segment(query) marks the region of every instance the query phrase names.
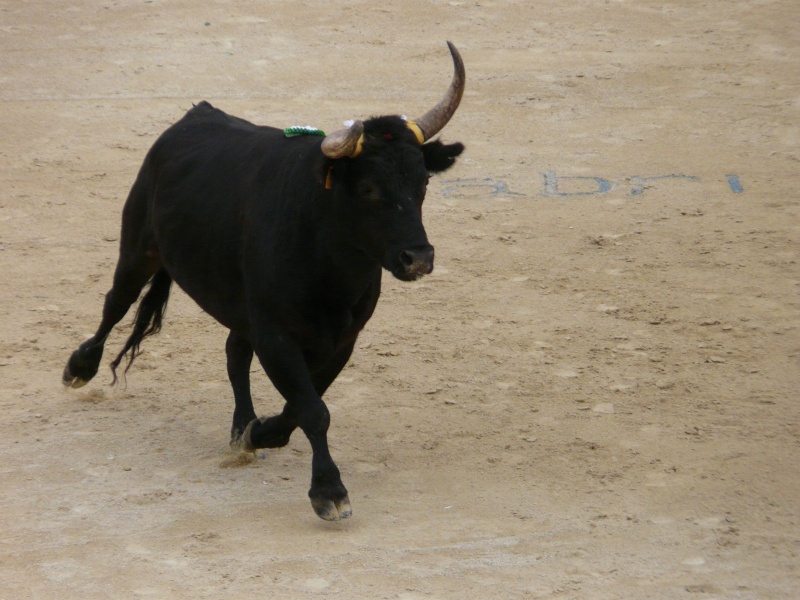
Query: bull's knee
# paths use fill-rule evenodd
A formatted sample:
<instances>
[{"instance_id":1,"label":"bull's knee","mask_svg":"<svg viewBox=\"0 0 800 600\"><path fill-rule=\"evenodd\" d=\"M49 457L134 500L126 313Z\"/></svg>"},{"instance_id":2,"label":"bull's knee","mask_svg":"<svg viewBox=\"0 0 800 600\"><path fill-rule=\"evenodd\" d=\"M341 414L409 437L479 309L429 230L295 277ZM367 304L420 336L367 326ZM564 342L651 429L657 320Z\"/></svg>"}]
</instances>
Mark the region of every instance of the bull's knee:
<instances>
[{"instance_id":1,"label":"bull's knee","mask_svg":"<svg viewBox=\"0 0 800 600\"><path fill-rule=\"evenodd\" d=\"M330 413L324 401L320 400L302 408L298 413L299 426L307 436L325 436L330 426Z\"/></svg>"}]
</instances>

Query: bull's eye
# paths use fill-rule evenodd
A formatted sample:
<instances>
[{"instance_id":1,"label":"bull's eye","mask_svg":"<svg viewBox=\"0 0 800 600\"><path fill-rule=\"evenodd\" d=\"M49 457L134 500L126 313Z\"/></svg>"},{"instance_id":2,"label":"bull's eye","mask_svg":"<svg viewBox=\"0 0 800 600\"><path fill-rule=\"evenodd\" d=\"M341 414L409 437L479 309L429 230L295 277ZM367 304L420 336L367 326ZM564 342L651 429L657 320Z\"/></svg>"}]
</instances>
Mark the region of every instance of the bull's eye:
<instances>
[{"instance_id":1,"label":"bull's eye","mask_svg":"<svg viewBox=\"0 0 800 600\"><path fill-rule=\"evenodd\" d=\"M360 181L357 187L359 196L367 200L376 201L380 199L380 191L377 185L369 181Z\"/></svg>"}]
</instances>

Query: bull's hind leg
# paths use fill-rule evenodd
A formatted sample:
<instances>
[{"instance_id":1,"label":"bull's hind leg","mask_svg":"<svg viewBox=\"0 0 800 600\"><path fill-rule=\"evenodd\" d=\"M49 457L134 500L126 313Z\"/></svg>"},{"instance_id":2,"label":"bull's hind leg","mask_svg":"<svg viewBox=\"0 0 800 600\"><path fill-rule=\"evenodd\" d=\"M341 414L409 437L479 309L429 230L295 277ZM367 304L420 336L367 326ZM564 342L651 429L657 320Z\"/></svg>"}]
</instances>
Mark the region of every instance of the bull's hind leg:
<instances>
[{"instance_id":1,"label":"bull's hind leg","mask_svg":"<svg viewBox=\"0 0 800 600\"><path fill-rule=\"evenodd\" d=\"M242 435L249 422L256 418L250 390L250 380L249 373L253 355L253 350L250 341L231 330L226 342L227 370L234 396L235 406L231 431L231 447L241 445Z\"/></svg>"},{"instance_id":2,"label":"bull's hind leg","mask_svg":"<svg viewBox=\"0 0 800 600\"><path fill-rule=\"evenodd\" d=\"M105 342L111 330L125 315L157 268L152 261L146 260L131 264L121 255L116 269L112 289L106 294L101 322L95 334L83 343L72 354L64 370L62 380L65 386L75 388L82 387L97 374L102 357Z\"/></svg>"},{"instance_id":3,"label":"bull's hind leg","mask_svg":"<svg viewBox=\"0 0 800 600\"><path fill-rule=\"evenodd\" d=\"M121 234L120 252L114 275L112 288L106 295L101 322L95 334L81 345L71 356L64 370L62 378L64 385L75 388L83 386L96 375L103 353L105 341L112 329L125 315L131 306L137 299L143 288L161 265L150 230L147 224L148 187L146 183L147 175L143 168L132 188L123 210Z\"/></svg>"}]
</instances>

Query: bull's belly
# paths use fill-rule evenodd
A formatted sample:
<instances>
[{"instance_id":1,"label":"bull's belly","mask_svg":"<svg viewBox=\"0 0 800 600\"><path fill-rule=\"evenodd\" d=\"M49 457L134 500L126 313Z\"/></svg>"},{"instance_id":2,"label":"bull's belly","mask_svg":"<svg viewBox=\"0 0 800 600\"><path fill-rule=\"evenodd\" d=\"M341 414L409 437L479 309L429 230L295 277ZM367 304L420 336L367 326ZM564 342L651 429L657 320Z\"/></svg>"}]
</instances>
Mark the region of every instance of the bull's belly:
<instances>
[{"instance_id":1,"label":"bull's belly","mask_svg":"<svg viewBox=\"0 0 800 600\"><path fill-rule=\"evenodd\" d=\"M238 269L232 261L221 260L208 247L200 248L184 246L178 249L159 249L162 263L176 284L206 312L227 328L241 330L246 326L246 315L241 278L237 276Z\"/></svg>"}]
</instances>

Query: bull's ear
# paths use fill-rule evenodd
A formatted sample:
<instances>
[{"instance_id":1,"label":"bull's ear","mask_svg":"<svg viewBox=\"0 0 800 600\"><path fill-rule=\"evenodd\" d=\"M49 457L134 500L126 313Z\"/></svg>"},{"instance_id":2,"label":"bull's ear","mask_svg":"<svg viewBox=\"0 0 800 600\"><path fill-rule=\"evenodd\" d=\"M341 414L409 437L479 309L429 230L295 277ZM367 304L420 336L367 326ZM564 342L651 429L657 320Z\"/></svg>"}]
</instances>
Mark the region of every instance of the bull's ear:
<instances>
[{"instance_id":1,"label":"bull's ear","mask_svg":"<svg viewBox=\"0 0 800 600\"><path fill-rule=\"evenodd\" d=\"M422 146L423 153L426 169L431 173L436 173L444 171L450 168L455 162L456 157L460 155L464 149L464 145L460 143L444 144L439 140L427 143Z\"/></svg>"}]
</instances>

